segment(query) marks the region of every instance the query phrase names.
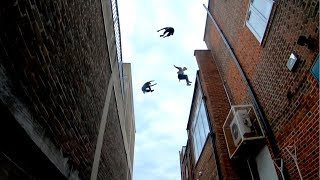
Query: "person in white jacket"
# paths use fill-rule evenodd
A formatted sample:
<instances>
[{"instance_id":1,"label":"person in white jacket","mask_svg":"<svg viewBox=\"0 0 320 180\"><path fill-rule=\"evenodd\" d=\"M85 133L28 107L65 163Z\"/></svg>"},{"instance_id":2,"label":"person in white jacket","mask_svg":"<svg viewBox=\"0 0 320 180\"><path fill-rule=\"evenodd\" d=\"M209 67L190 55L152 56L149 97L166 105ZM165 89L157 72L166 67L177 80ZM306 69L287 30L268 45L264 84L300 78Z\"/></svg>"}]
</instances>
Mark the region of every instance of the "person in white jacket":
<instances>
[{"instance_id":1,"label":"person in white jacket","mask_svg":"<svg viewBox=\"0 0 320 180\"><path fill-rule=\"evenodd\" d=\"M185 74L184 73L185 69L186 70L188 69L185 67L182 68L174 65L174 67L178 69L177 75L178 73L178 79L181 80L186 80L187 85L190 86L192 82L190 81L189 80L187 75Z\"/></svg>"}]
</instances>

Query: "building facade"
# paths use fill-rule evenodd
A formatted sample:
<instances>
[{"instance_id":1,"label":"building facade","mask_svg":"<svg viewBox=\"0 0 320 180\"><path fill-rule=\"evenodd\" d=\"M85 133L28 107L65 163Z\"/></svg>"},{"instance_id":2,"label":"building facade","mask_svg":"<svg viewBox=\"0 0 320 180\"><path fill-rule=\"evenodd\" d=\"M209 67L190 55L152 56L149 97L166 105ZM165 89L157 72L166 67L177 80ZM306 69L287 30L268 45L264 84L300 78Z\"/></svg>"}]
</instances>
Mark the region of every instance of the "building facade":
<instances>
[{"instance_id":1,"label":"building facade","mask_svg":"<svg viewBox=\"0 0 320 180\"><path fill-rule=\"evenodd\" d=\"M13 2L4 0L0 4L0 85L1 115L0 130L1 134L0 179L132 179L133 159L135 128L130 64L122 64L120 30L116 0L79 2L69 1L46 1L38 0Z\"/></svg>"},{"instance_id":2,"label":"building facade","mask_svg":"<svg viewBox=\"0 0 320 180\"><path fill-rule=\"evenodd\" d=\"M207 10L208 14L206 23L204 39L209 51L194 51L199 67L200 81L207 81L201 84L207 104L208 113L212 128L213 136L217 154L216 163L220 173L219 179L317 179L319 175L319 54L318 48L319 6L319 1L274 1L270 0L238 1L224 1L210 0ZM195 175L205 176L206 171L196 170L203 161L209 161L210 157L206 157L205 148L203 148L199 158L192 170ZM254 118L240 115L243 107L250 108L248 112L253 112ZM209 67L217 69L216 73L217 79L213 78L213 72L208 71ZM233 125L237 125L238 129L232 129ZM189 135L188 145L192 140ZM191 145L189 150L194 151ZM209 162L208 166L215 163ZM215 148L212 148L212 156ZM220 87L220 91L215 89ZM215 175L215 171L210 172Z\"/></svg>"}]
</instances>

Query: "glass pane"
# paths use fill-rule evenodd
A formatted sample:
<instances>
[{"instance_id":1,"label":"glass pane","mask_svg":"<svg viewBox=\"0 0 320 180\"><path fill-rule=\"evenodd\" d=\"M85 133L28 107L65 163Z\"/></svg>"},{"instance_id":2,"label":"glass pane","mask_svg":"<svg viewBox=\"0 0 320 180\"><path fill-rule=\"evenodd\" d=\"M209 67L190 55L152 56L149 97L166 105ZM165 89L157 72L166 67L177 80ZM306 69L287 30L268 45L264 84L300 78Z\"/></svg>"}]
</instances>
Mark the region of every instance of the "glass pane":
<instances>
[{"instance_id":1,"label":"glass pane","mask_svg":"<svg viewBox=\"0 0 320 180\"><path fill-rule=\"evenodd\" d=\"M203 144L205 143L205 136L202 122L201 113L199 113L198 120L198 129L200 137L200 147L202 151Z\"/></svg>"},{"instance_id":2,"label":"glass pane","mask_svg":"<svg viewBox=\"0 0 320 180\"><path fill-rule=\"evenodd\" d=\"M272 8L273 3L272 0L254 0L252 4L252 5L259 13L259 14L263 16L265 20L269 19L269 18Z\"/></svg>"},{"instance_id":3,"label":"glass pane","mask_svg":"<svg viewBox=\"0 0 320 180\"><path fill-rule=\"evenodd\" d=\"M319 81L319 64L320 66L319 61L319 54L316 58L316 59L313 64L311 68L311 72L315 78Z\"/></svg>"},{"instance_id":4,"label":"glass pane","mask_svg":"<svg viewBox=\"0 0 320 180\"><path fill-rule=\"evenodd\" d=\"M258 37L262 39L263 36L267 25L267 22L260 17L259 16L257 12L253 10L251 10L252 7L250 7L250 9L251 13L249 19L248 18L247 22L251 27L254 32L253 33L258 36Z\"/></svg>"},{"instance_id":5,"label":"glass pane","mask_svg":"<svg viewBox=\"0 0 320 180\"><path fill-rule=\"evenodd\" d=\"M193 142L194 150L195 162L197 162L197 158L198 154L199 150L198 152L197 141L197 135L195 132L193 135Z\"/></svg>"},{"instance_id":6,"label":"glass pane","mask_svg":"<svg viewBox=\"0 0 320 180\"><path fill-rule=\"evenodd\" d=\"M268 22L271 12L273 4L273 0L252 0L247 14L246 20L246 24L250 30L258 40L260 42L261 42L265 32Z\"/></svg>"},{"instance_id":7,"label":"glass pane","mask_svg":"<svg viewBox=\"0 0 320 180\"><path fill-rule=\"evenodd\" d=\"M199 131L199 127L198 125L196 129L197 129L196 135L197 134L196 136L197 140L197 145L199 152L198 151L199 155L202 149L201 146L202 143L201 140L201 136Z\"/></svg>"}]
</instances>

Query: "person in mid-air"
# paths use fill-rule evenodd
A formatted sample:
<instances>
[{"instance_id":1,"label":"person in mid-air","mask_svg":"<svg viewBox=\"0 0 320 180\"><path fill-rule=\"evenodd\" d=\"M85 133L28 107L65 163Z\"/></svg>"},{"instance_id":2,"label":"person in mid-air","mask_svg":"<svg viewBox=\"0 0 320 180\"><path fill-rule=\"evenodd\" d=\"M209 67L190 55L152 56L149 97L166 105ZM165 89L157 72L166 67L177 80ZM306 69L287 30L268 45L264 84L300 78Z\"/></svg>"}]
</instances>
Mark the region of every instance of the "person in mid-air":
<instances>
[{"instance_id":1,"label":"person in mid-air","mask_svg":"<svg viewBox=\"0 0 320 180\"><path fill-rule=\"evenodd\" d=\"M145 83L144 84L142 87L143 94L144 93L148 92L152 92L155 90L151 89L151 86L157 85L155 84L157 83L153 84L150 83L154 81L155 80L150 80L152 81L149 81Z\"/></svg>"},{"instance_id":2,"label":"person in mid-air","mask_svg":"<svg viewBox=\"0 0 320 180\"><path fill-rule=\"evenodd\" d=\"M166 27L164 28L163 28L157 31L158 32L162 30L165 30L162 35L159 36L164 38L167 37L168 37L174 34L174 28L170 27Z\"/></svg>"},{"instance_id":3,"label":"person in mid-air","mask_svg":"<svg viewBox=\"0 0 320 180\"><path fill-rule=\"evenodd\" d=\"M184 80L185 79L188 86L190 86L192 82L190 80L189 82L188 76L184 74L184 71L188 69L185 67L182 68L174 65L174 67L178 69L178 73L177 71L179 81L182 80Z\"/></svg>"}]
</instances>

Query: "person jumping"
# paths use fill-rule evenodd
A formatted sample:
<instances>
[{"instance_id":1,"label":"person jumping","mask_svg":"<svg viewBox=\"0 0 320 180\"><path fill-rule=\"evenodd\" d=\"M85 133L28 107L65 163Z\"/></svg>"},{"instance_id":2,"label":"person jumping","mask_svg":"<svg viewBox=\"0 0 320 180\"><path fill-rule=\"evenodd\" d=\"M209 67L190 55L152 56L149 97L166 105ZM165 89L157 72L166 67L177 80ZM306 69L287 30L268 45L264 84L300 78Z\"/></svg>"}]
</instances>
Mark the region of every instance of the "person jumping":
<instances>
[{"instance_id":1,"label":"person jumping","mask_svg":"<svg viewBox=\"0 0 320 180\"><path fill-rule=\"evenodd\" d=\"M185 79L188 86L190 86L192 82L190 80L189 82L188 76L184 74L184 71L188 69L186 67L180 68L182 67L178 67L174 65L174 67L178 69L177 75L178 73L178 79L180 80L184 80Z\"/></svg>"},{"instance_id":2,"label":"person jumping","mask_svg":"<svg viewBox=\"0 0 320 180\"><path fill-rule=\"evenodd\" d=\"M167 37L168 37L174 34L174 28L170 27L166 27L164 28L163 28L157 31L158 32L162 30L165 30L162 35L159 36L164 38Z\"/></svg>"},{"instance_id":3,"label":"person jumping","mask_svg":"<svg viewBox=\"0 0 320 180\"><path fill-rule=\"evenodd\" d=\"M155 84L151 84L151 82L155 81L154 80L150 80L152 81L149 81L145 83L144 84L142 87L142 89L143 93L148 92L152 92L155 91L151 89L151 85L152 86L156 85L156 82Z\"/></svg>"}]
</instances>

